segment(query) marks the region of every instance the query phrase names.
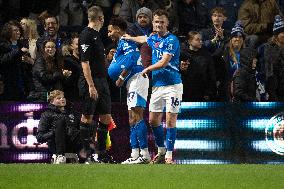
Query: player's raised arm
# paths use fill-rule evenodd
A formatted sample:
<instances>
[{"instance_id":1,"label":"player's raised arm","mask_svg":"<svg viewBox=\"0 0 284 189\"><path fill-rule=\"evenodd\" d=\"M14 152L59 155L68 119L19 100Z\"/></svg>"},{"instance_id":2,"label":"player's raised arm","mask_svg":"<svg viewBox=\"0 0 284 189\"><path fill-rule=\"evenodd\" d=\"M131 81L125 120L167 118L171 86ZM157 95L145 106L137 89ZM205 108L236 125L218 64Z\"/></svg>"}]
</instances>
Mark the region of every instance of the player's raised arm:
<instances>
[{"instance_id":1,"label":"player's raised arm","mask_svg":"<svg viewBox=\"0 0 284 189\"><path fill-rule=\"evenodd\" d=\"M129 35L130 34L124 34L122 37L122 39L129 40L139 43L143 43L147 42L147 36L138 36L134 37Z\"/></svg>"}]
</instances>

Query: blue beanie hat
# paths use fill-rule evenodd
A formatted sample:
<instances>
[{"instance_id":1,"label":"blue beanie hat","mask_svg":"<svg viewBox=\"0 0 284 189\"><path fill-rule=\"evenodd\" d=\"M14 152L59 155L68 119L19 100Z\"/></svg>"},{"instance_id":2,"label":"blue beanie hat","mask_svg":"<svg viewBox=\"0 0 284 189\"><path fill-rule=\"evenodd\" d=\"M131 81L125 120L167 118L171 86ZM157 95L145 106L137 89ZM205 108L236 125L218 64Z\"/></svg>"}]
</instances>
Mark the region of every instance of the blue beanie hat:
<instances>
[{"instance_id":1,"label":"blue beanie hat","mask_svg":"<svg viewBox=\"0 0 284 189\"><path fill-rule=\"evenodd\" d=\"M275 18L273 28L273 35L277 35L282 32L284 32L284 22L283 18L279 15L276 15Z\"/></svg>"},{"instance_id":2,"label":"blue beanie hat","mask_svg":"<svg viewBox=\"0 0 284 189\"><path fill-rule=\"evenodd\" d=\"M232 29L231 33L231 37L238 36L246 37L245 36L244 30L242 24L240 20L236 21L236 22L233 28Z\"/></svg>"}]
</instances>

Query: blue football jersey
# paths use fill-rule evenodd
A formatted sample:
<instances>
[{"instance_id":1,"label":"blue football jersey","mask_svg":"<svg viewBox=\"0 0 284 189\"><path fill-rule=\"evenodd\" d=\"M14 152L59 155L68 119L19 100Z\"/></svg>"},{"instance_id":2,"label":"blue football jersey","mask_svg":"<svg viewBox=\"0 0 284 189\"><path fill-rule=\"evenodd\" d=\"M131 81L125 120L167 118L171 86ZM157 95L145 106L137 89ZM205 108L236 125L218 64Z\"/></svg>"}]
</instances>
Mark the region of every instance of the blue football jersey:
<instances>
[{"instance_id":1,"label":"blue football jersey","mask_svg":"<svg viewBox=\"0 0 284 189\"><path fill-rule=\"evenodd\" d=\"M126 80L135 74L142 71L143 70L142 61L141 63L140 53L138 48L135 42L122 39L120 39L117 48L116 52L112 61L108 69L108 73L110 77L113 81L116 81L124 68L125 69L130 73L127 75Z\"/></svg>"},{"instance_id":2,"label":"blue football jersey","mask_svg":"<svg viewBox=\"0 0 284 189\"><path fill-rule=\"evenodd\" d=\"M152 80L153 86L164 86L177 84L182 83L181 76L179 72L179 68L180 62L179 58L180 54L180 46L179 41L176 36L170 33L168 33L162 37L159 37L157 33L151 36L147 39L147 42L152 49L152 64L154 64L158 62L158 61L162 59L163 54L168 54L172 55L172 57L170 61L166 67L158 70L152 71Z\"/></svg>"}]
</instances>

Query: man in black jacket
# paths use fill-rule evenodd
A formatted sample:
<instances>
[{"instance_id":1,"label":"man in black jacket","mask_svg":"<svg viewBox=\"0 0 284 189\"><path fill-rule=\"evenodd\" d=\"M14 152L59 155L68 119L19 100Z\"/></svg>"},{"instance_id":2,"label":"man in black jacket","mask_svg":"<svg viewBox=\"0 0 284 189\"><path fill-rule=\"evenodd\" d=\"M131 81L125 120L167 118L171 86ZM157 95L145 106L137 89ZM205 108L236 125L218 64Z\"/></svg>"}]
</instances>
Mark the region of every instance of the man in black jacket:
<instances>
[{"instance_id":1,"label":"man in black jacket","mask_svg":"<svg viewBox=\"0 0 284 189\"><path fill-rule=\"evenodd\" d=\"M42 49L43 45L43 43L47 40L51 40L55 41L56 47L57 49L61 49L62 48L62 44L66 41L66 35L63 33L59 31L59 25L60 27L59 21L56 16L50 15L48 15L44 20L44 34L37 40L36 45L38 50Z\"/></svg>"},{"instance_id":2,"label":"man in black jacket","mask_svg":"<svg viewBox=\"0 0 284 189\"><path fill-rule=\"evenodd\" d=\"M65 163L66 161L65 152L78 152L81 148L79 125L80 118L78 114L74 111L66 109L66 100L62 91L58 90L53 90L50 94L48 98L49 102L47 109L41 116L38 129L38 133L36 137L38 142L41 143L47 142L49 149L51 153L56 154L56 157L53 163L58 164Z\"/></svg>"}]
</instances>

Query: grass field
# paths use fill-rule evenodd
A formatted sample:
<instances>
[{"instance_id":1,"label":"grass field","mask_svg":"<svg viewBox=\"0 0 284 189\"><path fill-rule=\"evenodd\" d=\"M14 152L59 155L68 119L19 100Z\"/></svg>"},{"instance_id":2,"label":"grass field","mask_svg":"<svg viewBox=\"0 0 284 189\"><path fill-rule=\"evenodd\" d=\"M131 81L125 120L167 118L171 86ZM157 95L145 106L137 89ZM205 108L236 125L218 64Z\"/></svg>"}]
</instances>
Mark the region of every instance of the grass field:
<instances>
[{"instance_id":1,"label":"grass field","mask_svg":"<svg viewBox=\"0 0 284 189\"><path fill-rule=\"evenodd\" d=\"M117 189L121 188L138 189L142 188L149 189L177 189L185 188L202 189L255 189L277 189L283 188L284 182L284 165L117 165L97 164L93 165L71 164L61 165L39 164L0 164L0 189L31 188L47 188L51 189L56 188L74 188L78 189L85 188L96 188L94 189L111 188Z\"/></svg>"}]
</instances>

